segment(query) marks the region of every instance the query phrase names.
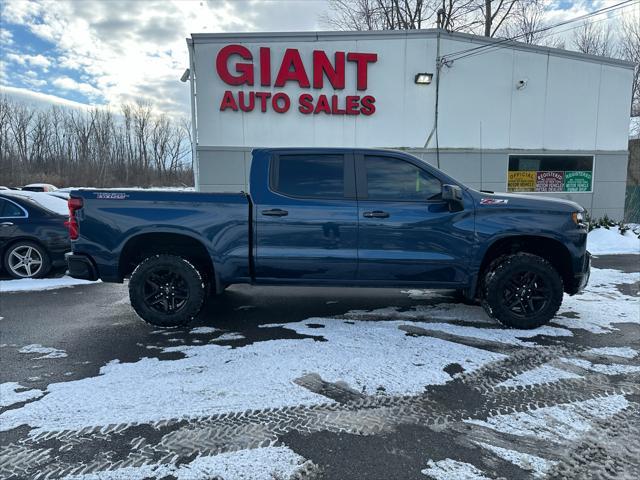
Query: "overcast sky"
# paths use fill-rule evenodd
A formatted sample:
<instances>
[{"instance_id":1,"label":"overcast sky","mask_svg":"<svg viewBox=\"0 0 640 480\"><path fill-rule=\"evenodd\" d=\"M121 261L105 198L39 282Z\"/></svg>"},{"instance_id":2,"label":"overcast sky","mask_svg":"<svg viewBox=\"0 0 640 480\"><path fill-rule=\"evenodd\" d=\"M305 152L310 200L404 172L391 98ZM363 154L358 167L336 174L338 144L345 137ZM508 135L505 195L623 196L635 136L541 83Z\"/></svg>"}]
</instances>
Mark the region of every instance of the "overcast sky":
<instances>
[{"instance_id":1,"label":"overcast sky","mask_svg":"<svg viewBox=\"0 0 640 480\"><path fill-rule=\"evenodd\" d=\"M326 0L202 0L92 1L0 0L1 15L0 40L2 59L0 66L0 85L2 92L18 98L71 105L110 105L117 109L121 103L140 99L149 101L159 110L173 115L189 112L188 86L178 80L188 63L188 57L185 39L192 32L298 31L326 29L320 18L329 11ZM552 21L574 17L619 1L607 0L551 1L548 17Z\"/></svg>"}]
</instances>

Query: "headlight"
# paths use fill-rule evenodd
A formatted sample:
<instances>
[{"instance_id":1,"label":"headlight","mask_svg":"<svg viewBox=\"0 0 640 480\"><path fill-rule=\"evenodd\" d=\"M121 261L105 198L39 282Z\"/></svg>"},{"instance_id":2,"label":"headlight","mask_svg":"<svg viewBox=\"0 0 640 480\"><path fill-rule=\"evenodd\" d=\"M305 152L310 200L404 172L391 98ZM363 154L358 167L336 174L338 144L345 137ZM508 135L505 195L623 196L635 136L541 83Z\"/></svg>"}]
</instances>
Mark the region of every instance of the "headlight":
<instances>
[{"instance_id":1,"label":"headlight","mask_svg":"<svg viewBox=\"0 0 640 480\"><path fill-rule=\"evenodd\" d=\"M582 212L573 212L572 215L572 219L576 225L581 226L585 226L583 214Z\"/></svg>"}]
</instances>

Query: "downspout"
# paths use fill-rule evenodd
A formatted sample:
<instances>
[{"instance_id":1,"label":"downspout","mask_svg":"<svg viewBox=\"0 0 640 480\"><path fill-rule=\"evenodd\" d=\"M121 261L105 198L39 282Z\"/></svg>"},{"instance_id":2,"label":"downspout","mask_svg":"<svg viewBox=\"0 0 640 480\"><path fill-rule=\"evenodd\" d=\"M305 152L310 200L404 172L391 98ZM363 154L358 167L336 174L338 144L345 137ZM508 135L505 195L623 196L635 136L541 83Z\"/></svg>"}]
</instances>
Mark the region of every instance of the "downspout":
<instances>
[{"instance_id":1,"label":"downspout","mask_svg":"<svg viewBox=\"0 0 640 480\"><path fill-rule=\"evenodd\" d=\"M439 28L437 35L436 69L436 83L434 118L433 127L425 143L424 148L427 148L435 133L436 151L436 164L437 168L440 168L440 161L438 131L438 121L439 99L439 87L442 62L440 56L440 49L441 31Z\"/></svg>"},{"instance_id":2,"label":"downspout","mask_svg":"<svg viewBox=\"0 0 640 480\"><path fill-rule=\"evenodd\" d=\"M199 164L197 152L197 141L196 110L195 69L194 56L195 56L193 40L191 39L187 39L187 43L189 52L189 63L190 73L189 77L190 83L191 105L191 119L192 139L191 143L192 155L192 166L194 174L194 183L196 191L200 191L199 178Z\"/></svg>"}]
</instances>

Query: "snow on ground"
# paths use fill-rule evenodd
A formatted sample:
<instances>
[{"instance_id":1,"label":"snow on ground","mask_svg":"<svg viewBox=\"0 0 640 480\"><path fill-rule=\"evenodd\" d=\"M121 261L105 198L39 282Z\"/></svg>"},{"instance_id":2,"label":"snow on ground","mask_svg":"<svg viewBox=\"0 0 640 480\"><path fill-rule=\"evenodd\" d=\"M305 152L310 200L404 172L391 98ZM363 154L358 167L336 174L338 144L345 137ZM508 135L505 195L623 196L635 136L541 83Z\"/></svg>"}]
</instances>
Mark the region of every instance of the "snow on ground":
<instances>
[{"instance_id":1,"label":"snow on ground","mask_svg":"<svg viewBox=\"0 0 640 480\"><path fill-rule=\"evenodd\" d=\"M18 353L25 354L45 354L42 356L34 358L34 360L47 359L63 358L67 357L67 353L63 350L58 349L50 347L44 347L39 344L31 344L21 348Z\"/></svg>"},{"instance_id":2,"label":"snow on ground","mask_svg":"<svg viewBox=\"0 0 640 480\"><path fill-rule=\"evenodd\" d=\"M614 227L610 229L601 228L593 229L588 235L587 248L591 253L596 255L617 254L640 254L640 239L631 231L626 231L624 235L620 234L618 228Z\"/></svg>"},{"instance_id":3,"label":"snow on ground","mask_svg":"<svg viewBox=\"0 0 640 480\"><path fill-rule=\"evenodd\" d=\"M607 375L613 375L628 374L638 372L640 372L640 366L630 365L623 365L612 363L608 363L604 364L600 363L593 363L587 360L575 358L563 358L562 360L573 364L586 370Z\"/></svg>"},{"instance_id":4,"label":"snow on ground","mask_svg":"<svg viewBox=\"0 0 640 480\"><path fill-rule=\"evenodd\" d=\"M26 279L6 280L0 280L0 294L5 293L10 293L30 291L46 290L98 283L90 281L72 278L73 277L64 276L59 278Z\"/></svg>"},{"instance_id":5,"label":"snow on ground","mask_svg":"<svg viewBox=\"0 0 640 480\"><path fill-rule=\"evenodd\" d=\"M427 476L435 480L458 480L462 479L467 480L488 480L489 477L486 477L481 471L471 464L457 461L448 458L446 459L435 462L432 460L428 460L427 467L420 472Z\"/></svg>"},{"instance_id":6,"label":"snow on ground","mask_svg":"<svg viewBox=\"0 0 640 480\"><path fill-rule=\"evenodd\" d=\"M559 438L572 442L577 440L591 430L593 421L608 418L625 409L629 404L628 400L621 394L573 403L540 408L526 412L492 416L485 420L469 419L464 422L490 428L503 433L526 437L532 437L553 442L557 442ZM482 442L477 442L477 444L491 451L502 458L526 470L531 471L534 478L544 478L555 462L522 452L499 447Z\"/></svg>"},{"instance_id":7,"label":"snow on ground","mask_svg":"<svg viewBox=\"0 0 640 480\"><path fill-rule=\"evenodd\" d=\"M585 352L586 354L597 355L616 356L630 359L634 358L638 355L637 351L629 347L601 347L589 349Z\"/></svg>"},{"instance_id":8,"label":"snow on ground","mask_svg":"<svg viewBox=\"0 0 640 480\"><path fill-rule=\"evenodd\" d=\"M29 389L16 382L8 382L0 384L0 407L4 408L12 405L18 403L41 397L44 393L40 390L34 389Z\"/></svg>"},{"instance_id":9,"label":"snow on ground","mask_svg":"<svg viewBox=\"0 0 640 480\"><path fill-rule=\"evenodd\" d=\"M521 436L526 435L545 440L557 441L558 437L567 440L575 440L591 429L591 425L594 419L606 419L628 407L629 403L623 395L613 395L605 397L573 403L540 408L532 411L500 415L489 417L486 421L473 419L466 420L466 422L491 428L499 432Z\"/></svg>"},{"instance_id":10,"label":"snow on ground","mask_svg":"<svg viewBox=\"0 0 640 480\"><path fill-rule=\"evenodd\" d=\"M278 326L309 336L322 337L323 341L306 338L262 341L235 348L214 343L221 340L242 339L238 332L228 332L208 344L163 347L164 351L182 352L186 357L172 361L146 357L131 363L111 362L101 368L100 375L79 380L49 384L45 398L0 415L1 430L8 430L24 424L33 427L32 434L49 430L72 429L116 423L147 422L255 409L324 403L332 401L297 384L295 380L305 375L316 374L327 382L344 382L352 389L369 394L382 388L389 395L417 394L428 385L443 384L451 378L443 369L451 363L457 363L467 372L504 357L500 354L425 335L407 335L408 328L434 330L455 335L518 346L534 347L536 336L571 336L571 329L586 328L597 333L614 330L617 322L640 322L638 315L639 300L619 293L615 284L636 282L639 274L626 274L618 271L593 269L592 284L583 295L566 298L561 312L575 314L581 318L557 317L550 326L528 331L501 328L486 316L480 307L454 304L431 306L419 305L407 310L391 307L370 311L353 311L339 317L311 318L295 323L267 325L262 328ZM557 380L561 374L555 369L532 370L510 381L525 384ZM445 319L463 320L471 326L447 323ZM320 324L325 328L311 328L308 324ZM205 327L194 328L194 333L201 333ZM600 368L589 362L589 369Z\"/></svg>"},{"instance_id":11,"label":"snow on ground","mask_svg":"<svg viewBox=\"0 0 640 480\"><path fill-rule=\"evenodd\" d=\"M170 347L164 350L183 352L187 357L169 362L147 357L133 363L111 362L101 368L99 376L68 382L49 384L46 398L17 410L12 410L0 415L0 430L8 430L23 424L33 426L32 434L47 430L73 429L113 423L130 423L199 416L252 409L328 403L332 401L293 382L308 373L317 373L325 380L332 382L343 381L356 390L371 393L382 387L389 395L416 394L423 391L425 385L446 383L451 377L442 368L455 361L467 371L472 371L490 361L501 359L502 355L426 336L410 337L398 327L400 322L374 322L350 324L341 319L330 318L316 319L312 322L324 324L321 335L327 340L320 342L309 338L263 341L235 349L215 344ZM292 324L286 327L302 332L307 330L306 321ZM312 334L319 335L318 328Z\"/></svg>"},{"instance_id":12,"label":"snow on ground","mask_svg":"<svg viewBox=\"0 0 640 480\"><path fill-rule=\"evenodd\" d=\"M214 333L220 330L217 329L212 327L201 326L203 327L199 327L193 328L190 331L191 334L207 334Z\"/></svg>"},{"instance_id":13,"label":"snow on ground","mask_svg":"<svg viewBox=\"0 0 640 480\"><path fill-rule=\"evenodd\" d=\"M287 479L291 477L305 460L286 446L269 447L219 454L215 456L199 456L189 463L177 466L173 464L157 465L148 465L140 467L130 467L109 471L90 474L65 476L62 480L140 480L152 478L174 478L178 480L189 480L209 478L222 478L226 480L246 480Z\"/></svg>"},{"instance_id":14,"label":"snow on ground","mask_svg":"<svg viewBox=\"0 0 640 480\"><path fill-rule=\"evenodd\" d=\"M617 270L592 268L588 287L579 295L571 296L565 295L558 314L552 323L574 329L584 329L594 333L604 333L615 329L614 323L629 322L640 323L640 319L638 313L640 309L640 298L622 294L615 286L622 284L634 284L640 281L640 272L628 273L623 273ZM579 318L565 318L576 316Z\"/></svg>"},{"instance_id":15,"label":"snow on ground","mask_svg":"<svg viewBox=\"0 0 640 480\"><path fill-rule=\"evenodd\" d=\"M532 385L552 382L564 379L570 379L581 378L579 375L557 368L545 365L532 369L500 383L498 386L512 387L517 386Z\"/></svg>"},{"instance_id":16,"label":"snow on ground","mask_svg":"<svg viewBox=\"0 0 640 480\"><path fill-rule=\"evenodd\" d=\"M478 444L494 453L498 456L514 464L527 471L531 471L534 478L543 478L548 470L556 463L537 456L508 449L482 442L478 442Z\"/></svg>"}]
</instances>

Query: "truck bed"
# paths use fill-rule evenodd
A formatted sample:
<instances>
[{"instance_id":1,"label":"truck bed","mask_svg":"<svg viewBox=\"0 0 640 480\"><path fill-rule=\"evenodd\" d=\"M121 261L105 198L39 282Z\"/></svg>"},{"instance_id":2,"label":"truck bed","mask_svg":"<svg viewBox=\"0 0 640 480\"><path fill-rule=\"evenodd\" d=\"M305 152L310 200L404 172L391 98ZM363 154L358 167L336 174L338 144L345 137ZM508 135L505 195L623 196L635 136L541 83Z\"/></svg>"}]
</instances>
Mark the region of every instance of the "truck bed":
<instances>
[{"instance_id":1,"label":"truck bed","mask_svg":"<svg viewBox=\"0 0 640 480\"><path fill-rule=\"evenodd\" d=\"M205 193L165 190L108 190L80 189L71 192L69 196L82 199L84 205L76 214L79 226L79 238L73 242L73 252L90 256L94 261L99 277L106 281L121 281L128 272L127 266L118 261L122 254L136 254L127 250L156 243L161 250L162 239L173 236L179 240L179 236L188 237L203 243L211 257L220 268L218 274L224 277L249 278L250 200L245 193Z\"/></svg>"}]
</instances>

